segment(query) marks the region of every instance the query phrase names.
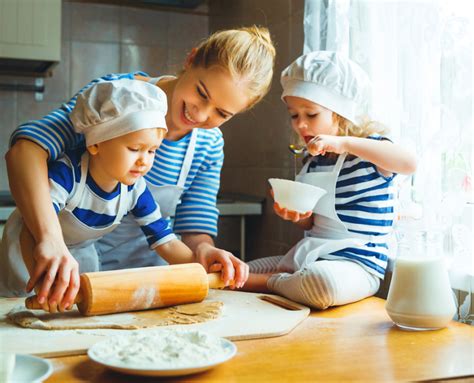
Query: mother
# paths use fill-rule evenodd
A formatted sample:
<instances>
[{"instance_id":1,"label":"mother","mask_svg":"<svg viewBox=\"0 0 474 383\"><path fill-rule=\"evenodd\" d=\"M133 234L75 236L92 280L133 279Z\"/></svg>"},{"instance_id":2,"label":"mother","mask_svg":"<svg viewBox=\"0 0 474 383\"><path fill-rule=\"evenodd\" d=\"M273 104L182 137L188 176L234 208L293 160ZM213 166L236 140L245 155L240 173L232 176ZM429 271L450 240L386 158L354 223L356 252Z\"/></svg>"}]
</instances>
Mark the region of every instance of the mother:
<instances>
[{"instance_id":1,"label":"mother","mask_svg":"<svg viewBox=\"0 0 474 383\"><path fill-rule=\"evenodd\" d=\"M223 268L223 280L235 279L235 287L242 287L248 276L248 266L228 252L215 247L212 237L217 234L218 211L216 201L223 161L223 136L218 127L237 114L247 110L260 101L270 88L275 54L268 29L255 27L217 32L193 49L185 61L184 69L177 77L167 76L151 78L146 73L111 74L94 80L78 93L101 81L111 81L122 78L135 78L154 83L166 93L168 101L168 112L166 119L168 134L156 154L153 167L145 178L165 217L175 216L174 230L195 253L201 263L214 269ZM40 301L47 298L49 303L58 303L62 311L73 302L79 287L78 265L64 243L59 223L49 195L47 161L55 159L66 150L84 143L83 137L74 133L69 114L75 105L76 95L71 100L41 119L28 122L18 127L11 137L11 147L6 156L11 191L25 222L36 242L34 254L37 266L27 286L28 292L37 286ZM125 218L116 230L100 240L98 247L103 270L150 266L162 263L149 249L140 228L130 219Z\"/></svg>"}]
</instances>

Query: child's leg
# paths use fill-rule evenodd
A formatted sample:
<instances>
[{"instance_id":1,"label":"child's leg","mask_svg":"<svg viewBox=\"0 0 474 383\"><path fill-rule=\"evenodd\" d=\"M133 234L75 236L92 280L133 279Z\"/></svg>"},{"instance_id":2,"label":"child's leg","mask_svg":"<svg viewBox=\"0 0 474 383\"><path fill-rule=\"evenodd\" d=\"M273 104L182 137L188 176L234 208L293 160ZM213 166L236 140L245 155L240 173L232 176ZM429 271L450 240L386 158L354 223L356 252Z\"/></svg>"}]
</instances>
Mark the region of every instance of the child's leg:
<instances>
[{"instance_id":1,"label":"child's leg","mask_svg":"<svg viewBox=\"0 0 474 383\"><path fill-rule=\"evenodd\" d=\"M283 256L273 256L261 258L248 262L250 273L262 274L269 273L274 273L277 271L277 267Z\"/></svg>"},{"instance_id":2,"label":"child's leg","mask_svg":"<svg viewBox=\"0 0 474 383\"><path fill-rule=\"evenodd\" d=\"M268 281L268 286L270 290L297 302L319 309L326 309L327 307L341 305L357 301L363 299L376 293L380 284L380 280L357 264L349 261L329 261L324 260L315 262L305 269L297 271L292 274L285 273L272 275Z\"/></svg>"}]
</instances>

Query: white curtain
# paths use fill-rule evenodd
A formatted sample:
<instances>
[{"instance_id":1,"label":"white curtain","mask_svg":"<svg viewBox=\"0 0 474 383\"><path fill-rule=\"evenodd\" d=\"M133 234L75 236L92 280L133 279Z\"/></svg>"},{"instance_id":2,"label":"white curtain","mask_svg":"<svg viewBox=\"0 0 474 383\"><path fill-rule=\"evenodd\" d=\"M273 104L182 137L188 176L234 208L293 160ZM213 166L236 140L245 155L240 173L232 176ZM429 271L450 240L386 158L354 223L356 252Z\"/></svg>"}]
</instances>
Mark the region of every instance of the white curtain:
<instances>
[{"instance_id":1,"label":"white curtain","mask_svg":"<svg viewBox=\"0 0 474 383\"><path fill-rule=\"evenodd\" d=\"M456 264L474 275L472 230L473 192L472 186L473 146L473 50L474 2L467 0L414 0L410 1L356 0L306 0L304 24L305 37L304 52L316 50L333 50L345 53L365 69L372 80L372 92L369 111L370 117L385 124L390 130L390 137L396 142L414 149L419 157L418 169L414 177L406 178L400 187L401 213L421 219L425 228L442 230L450 239L446 245L457 252Z\"/></svg>"}]
</instances>

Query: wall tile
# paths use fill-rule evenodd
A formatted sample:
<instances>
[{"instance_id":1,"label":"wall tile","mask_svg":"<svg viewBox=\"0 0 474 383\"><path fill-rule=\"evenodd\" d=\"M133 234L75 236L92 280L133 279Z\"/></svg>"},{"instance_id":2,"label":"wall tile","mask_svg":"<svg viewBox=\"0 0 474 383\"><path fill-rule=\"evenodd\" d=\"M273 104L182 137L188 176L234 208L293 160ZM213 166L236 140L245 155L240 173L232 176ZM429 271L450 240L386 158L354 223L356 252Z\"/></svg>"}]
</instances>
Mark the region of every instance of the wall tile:
<instances>
[{"instance_id":1,"label":"wall tile","mask_svg":"<svg viewBox=\"0 0 474 383\"><path fill-rule=\"evenodd\" d=\"M122 43L130 44L153 45L162 45L167 43L169 38L168 33L169 27L169 23L173 18L166 12L156 12L148 9L125 7L121 7L120 12L120 20L121 34L120 39Z\"/></svg>"},{"instance_id":2,"label":"wall tile","mask_svg":"<svg viewBox=\"0 0 474 383\"><path fill-rule=\"evenodd\" d=\"M64 1L62 2L61 17L61 38L63 42L65 41L69 41L71 38L71 22L72 4L69 2Z\"/></svg>"},{"instance_id":3,"label":"wall tile","mask_svg":"<svg viewBox=\"0 0 474 383\"><path fill-rule=\"evenodd\" d=\"M110 42L118 42L120 39L120 7L112 5L91 4L77 3L71 3L71 39L77 41Z\"/></svg>"},{"instance_id":4,"label":"wall tile","mask_svg":"<svg viewBox=\"0 0 474 383\"><path fill-rule=\"evenodd\" d=\"M81 42L73 41L71 47L71 62L72 79L71 84L73 92L77 92L79 90L93 79L109 73L119 72L120 67L119 62L120 58L119 53L119 44L96 43L86 42Z\"/></svg>"},{"instance_id":5,"label":"wall tile","mask_svg":"<svg viewBox=\"0 0 474 383\"><path fill-rule=\"evenodd\" d=\"M293 15L296 13L300 12L304 12L305 2L305 0L291 0L290 3L290 14Z\"/></svg>"},{"instance_id":6,"label":"wall tile","mask_svg":"<svg viewBox=\"0 0 474 383\"><path fill-rule=\"evenodd\" d=\"M71 89L70 84L71 76L70 69L71 63L70 59L71 55L70 41L63 40L61 46L61 60L53 69L53 73L52 77L46 78L44 82L45 86L44 99L46 101L56 101L59 103L63 102L71 97Z\"/></svg>"},{"instance_id":7,"label":"wall tile","mask_svg":"<svg viewBox=\"0 0 474 383\"><path fill-rule=\"evenodd\" d=\"M285 21L289 18L291 7L290 8L291 0L240 0L244 17L246 23L254 23L258 25L266 25L271 26Z\"/></svg>"},{"instance_id":8,"label":"wall tile","mask_svg":"<svg viewBox=\"0 0 474 383\"><path fill-rule=\"evenodd\" d=\"M184 63L188 54L189 54L191 50L194 46L194 44L189 44L187 45L170 43L168 46L167 63L167 67L166 74L174 75L179 73L183 68Z\"/></svg>"},{"instance_id":9,"label":"wall tile","mask_svg":"<svg viewBox=\"0 0 474 383\"><path fill-rule=\"evenodd\" d=\"M22 96L21 103L18 103L17 110L17 124L21 124L30 120L38 119L46 115L53 110L59 107L61 105L57 102L45 102L47 101L40 102L36 101L33 93L24 93Z\"/></svg>"},{"instance_id":10,"label":"wall tile","mask_svg":"<svg viewBox=\"0 0 474 383\"><path fill-rule=\"evenodd\" d=\"M143 71L147 73L151 76L160 76L158 75L168 74L167 69L167 49L165 45L147 46L143 46L127 44L123 44L121 51L121 63L120 72L126 72Z\"/></svg>"},{"instance_id":11,"label":"wall tile","mask_svg":"<svg viewBox=\"0 0 474 383\"><path fill-rule=\"evenodd\" d=\"M6 163L3 159L8 149L9 139L11 134L17 125L16 118L16 107L17 109L16 94L13 92L6 92L0 91L0 108L2 117L1 122L2 129L0 129L0 153L2 160L0 163L0 174L5 176L0 177L0 190L8 190L8 180L6 176Z\"/></svg>"},{"instance_id":12,"label":"wall tile","mask_svg":"<svg viewBox=\"0 0 474 383\"><path fill-rule=\"evenodd\" d=\"M271 34L277 51L275 66L275 79L279 84L279 80L281 72L291 61L288 59L290 51L290 26L289 19L279 24L270 27Z\"/></svg>"},{"instance_id":13,"label":"wall tile","mask_svg":"<svg viewBox=\"0 0 474 383\"><path fill-rule=\"evenodd\" d=\"M298 57L303 54L304 38L304 28L303 24L304 14L304 9L302 9L294 13L293 13L290 19L290 42L289 49L288 64L294 60Z\"/></svg>"},{"instance_id":14,"label":"wall tile","mask_svg":"<svg viewBox=\"0 0 474 383\"><path fill-rule=\"evenodd\" d=\"M169 26L168 42L171 44L181 43L190 44L193 46L198 44L202 38L207 36L209 31L209 24L208 17L199 15L182 13L168 12L169 21Z\"/></svg>"}]
</instances>

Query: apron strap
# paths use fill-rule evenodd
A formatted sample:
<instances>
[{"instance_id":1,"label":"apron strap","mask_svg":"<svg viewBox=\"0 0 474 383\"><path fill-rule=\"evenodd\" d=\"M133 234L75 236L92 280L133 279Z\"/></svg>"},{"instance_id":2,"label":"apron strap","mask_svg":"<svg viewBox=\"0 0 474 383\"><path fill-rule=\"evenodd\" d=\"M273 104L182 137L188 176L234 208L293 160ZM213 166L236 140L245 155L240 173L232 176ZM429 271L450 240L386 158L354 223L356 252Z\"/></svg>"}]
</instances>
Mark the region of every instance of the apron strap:
<instances>
[{"instance_id":1,"label":"apron strap","mask_svg":"<svg viewBox=\"0 0 474 383\"><path fill-rule=\"evenodd\" d=\"M79 184L77 186L70 199L66 204L65 209L71 212L77 207L83 194L83 190L84 190L88 172L89 159L89 155L86 150L81 157L80 169L81 173Z\"/></svg>"},{"instance_id":2,"label":"apron strap","mask_svg":"<svg viewBox=\"0 0 474 383\"><path fill-rule=\"evenodd\" d=\"M186 180L190 170L194 156L195 149L198 133L198 129L196 128L192 130L190 140L186 154L183 163L177 184L178 187L184 188Z\"/></svg>"},{"instance_id":3,"label":"apron strap","mask_svg":"<svg viewBox=\"0 0 474 383\"><path fill-rule=\"evenodd\" d=\"M128 188L126 184L120 183L120 197L118 211L114 221L114 224L119 224L128 211L127 200L128 202Z\"/></svg>"},{"instance_id":4,"label":"apron strap","mask_svg":"<svg viewBox=\"0 0 474 383\"><path fill-rule=\"evenodd\" d=\"M346 152L339 155L335 165L332 171L332 172L337 174L338 175L343 165L345 159L347 155L347 153ZM304 165L300 171L296 178L299 178L308 172L309 165L313 161L309 160L304 164Z\"/></svg>"},{"instance_id":5,"label":"apron strap","mask_svg":"<svg viewBox=\"0 0 474 383\"><path fill-rule=\"evenodd\" d=\"M335 166L333 172L336 173L336 177L338 177L338 176L343 165L345 159L347 155L347 152L345 152L339 155ZM337 178L335 179L337 180Z\"/></svg>"},{"instance_id":6,"label":"apron strap","mask_svg":"<svg viewBox=\"0 0 474 383\"><path fill-rule=\"evenodd\" d=\"M152 78L149 78L145 81L152 84L155 85L156 85L160 78L161 77L150 77Z\"/></svg>"},{"instance_id":7,"label":"apron strap","mask_svg":"<svg viewBox=\"0 0 474 383\"><path fill-rule=\"evenodd\" d=\"M311 159L308 159L308 160L304 165L298 174L295 178L297 178L307 173L308 171L309 166L311 162Z\"/></svg>"}]
</instances>

